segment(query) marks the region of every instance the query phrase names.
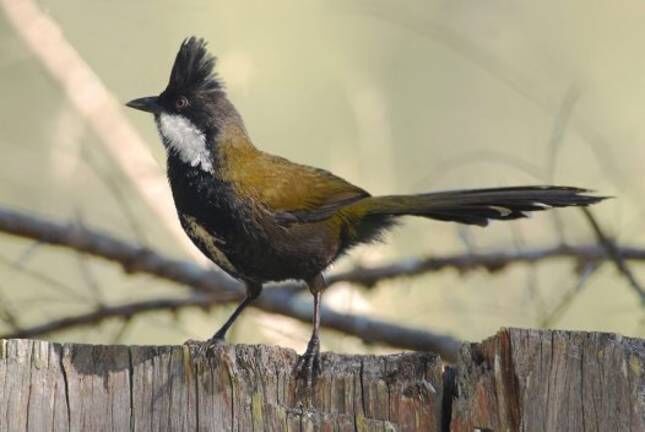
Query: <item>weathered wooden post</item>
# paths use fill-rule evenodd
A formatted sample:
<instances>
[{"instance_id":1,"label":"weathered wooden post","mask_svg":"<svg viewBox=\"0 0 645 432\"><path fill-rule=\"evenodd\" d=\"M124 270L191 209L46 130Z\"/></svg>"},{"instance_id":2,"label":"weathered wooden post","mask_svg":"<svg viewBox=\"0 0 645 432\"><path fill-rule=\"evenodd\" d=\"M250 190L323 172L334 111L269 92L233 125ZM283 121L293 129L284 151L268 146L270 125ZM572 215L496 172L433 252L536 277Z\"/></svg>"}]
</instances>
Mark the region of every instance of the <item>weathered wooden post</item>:
<instances>
[{"instance_id":1,"label":"weathered wooden post","mask_svg":"<svg viewBox=\"0 0 645 432\"><path fill-rule=\"evenodd\" d=\"M382 356L323 355L323 372L310 398L301 397L293 373L297 355L293 351L276 347L237 345L222 346L208 362L195 362L186 347L163 347L64 345L28 340L0 340L0 431L155 431L159 430L268 431L471 431L478 430L511 431L645 431L645 341L611 334L525 330L503 330L481 344L464 344L457 365L445 366L437 356L426 353L410 353Z\"/></svg>"}]
</instances>

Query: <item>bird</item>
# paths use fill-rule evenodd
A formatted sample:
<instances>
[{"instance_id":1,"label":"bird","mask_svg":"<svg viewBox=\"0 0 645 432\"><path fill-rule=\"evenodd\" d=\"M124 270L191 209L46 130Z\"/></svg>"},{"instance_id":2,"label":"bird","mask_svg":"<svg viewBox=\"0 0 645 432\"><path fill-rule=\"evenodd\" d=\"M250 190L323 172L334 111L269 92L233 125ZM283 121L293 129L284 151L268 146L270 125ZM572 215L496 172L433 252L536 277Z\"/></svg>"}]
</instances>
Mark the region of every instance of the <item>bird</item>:
<instances>
[{"instance_id":1,"label":"bird","mask_svg":"<svg viewBox=\"0 0 645 432\"><path fill-rule=\"evenodd\" d=\"M591 205L605 199L583 188L565 186L537 185L458 190L401 195L374 196L363 189L326 170L296 163L261 150L254 145L241 116L229 99L223 82L215 71L216 57L209 53L205 39L191 36L183 40L175 59L166 88L158 95L134 99L126 103L128 107L152 114L167 156L167 175L180 224L187 235L202 253L228 274L244 283L247 294L228 319L205 344L221 343L230 327L244 309L260 295L264 284L271 281L303 280L313 296L313 330L305 351L297 362L298 374L308 377L308 385L320 368L320 303L325 284L323 273L330 265L357 245L375 242L404 215L484 227L492 220L503 221L524 218L531 212L559 207Z\"/></svg>"}]
</instances>

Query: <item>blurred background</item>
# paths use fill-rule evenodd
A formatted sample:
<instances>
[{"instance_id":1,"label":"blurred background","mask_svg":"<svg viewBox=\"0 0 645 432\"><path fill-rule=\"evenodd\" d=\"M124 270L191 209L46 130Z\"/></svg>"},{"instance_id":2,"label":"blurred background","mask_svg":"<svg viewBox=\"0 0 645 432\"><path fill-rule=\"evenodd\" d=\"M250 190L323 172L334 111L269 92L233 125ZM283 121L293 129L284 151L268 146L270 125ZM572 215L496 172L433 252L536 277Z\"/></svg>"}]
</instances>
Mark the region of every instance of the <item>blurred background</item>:
<instances>
[{"instance_id":1,"label":"blurred background","mask_svg":"<svg viewBox=\"0 0 645 432\"><path fill-rule=\"evenodd\" d=\"M217 69L257 146L290 159L328 169L376 194L549 183L588 187L617 198L592 208L600 224L619 245L645 246L643 167L645 163L645 56L645 4L635 0L614 3L583 0L561 2L397 1L166 1L2 0L0 11L0 205L61 221L80 223L148 247L164 255L208 265L176 233L179 226L173 215L165 219L158 213L169 206L167 190L156 200L141 194L147 187L126 166L143 152L153 168L138 177L159 179L164 173L166 158L151 117L122 106L129 99L159 93L166 85L174 56L184 36L203 36L218 59ZM645 337L645 321L637 293L609 261L586 272L576 259L564 258L530 264L514 264L499 272L446 270L383 281L368 289L339 282L323 297L328 307L473 341L490 336L501 326L544 327L616 332ZM99 306L187 293L188 289L154 277L125 274L119 266L65 249L0 233L0 333L86 312ZM597 239L580 210L568 209L480 229L411 218L387 236L386 243L357 249L330 269L330 274L360 266L380 266L411 257L526 251L563 244L594 245ZM210 336L232 310L233 304L206 309L192 308L150 313L40 335L51 340L99 343L172 344ZM231 342L275 343L303 350L311 327L290 318L252 309L231 329ZM380 352L394 349L366 343L355 337L325 330L322 349L346 352ZM636 280L645 280L645 267L637 261L628 261Z\"/></svg>"}]
</instances>

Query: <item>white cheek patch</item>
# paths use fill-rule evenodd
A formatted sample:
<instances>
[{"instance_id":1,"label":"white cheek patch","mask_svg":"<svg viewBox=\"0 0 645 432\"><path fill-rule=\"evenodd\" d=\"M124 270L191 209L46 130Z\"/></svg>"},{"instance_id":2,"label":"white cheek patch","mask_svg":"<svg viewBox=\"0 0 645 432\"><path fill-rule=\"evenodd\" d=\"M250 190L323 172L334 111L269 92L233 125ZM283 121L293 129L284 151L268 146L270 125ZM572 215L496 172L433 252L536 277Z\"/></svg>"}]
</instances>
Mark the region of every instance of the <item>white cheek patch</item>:
<instances>
[{"instance_id":1,"label":"white cheek patch","mask_svg":"<svg viewBox=\"0 0 645 432\"><path fill-rule=\"evenodd\" d=\"M158 118L157 123L158 130L169 146L169 151L174 151L179 155L180 159L194 167L200 166L202 170L213 173L213 167L211 159L206 146L206 137L189 119L181 115L161 113Z\"/></svg>"}]
</instances>

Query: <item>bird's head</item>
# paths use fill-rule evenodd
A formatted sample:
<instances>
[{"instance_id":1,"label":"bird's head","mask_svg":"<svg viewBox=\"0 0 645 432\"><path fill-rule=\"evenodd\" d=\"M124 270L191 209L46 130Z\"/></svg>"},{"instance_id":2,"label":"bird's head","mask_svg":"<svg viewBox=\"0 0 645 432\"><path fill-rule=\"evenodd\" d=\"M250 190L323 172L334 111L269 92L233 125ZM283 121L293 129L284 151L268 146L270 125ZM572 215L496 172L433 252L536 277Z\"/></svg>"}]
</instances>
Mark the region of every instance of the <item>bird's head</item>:
<instances>
[{"instance_id":1,"label":"bird's head","mask_svg":"<svg viewBox=\"0 0 645 432\"><path fill-rule=\"evenodd\" d=\"M216 132L223 119L232 113L237 114L226 98L222 84L213 71L216 59L206 50L206 41L193 36L184 40L177 54L166 89L157 96L152 96L135 99L128 102L126 106L154 114L158 129L166 146L180 154L186 161L195 165L207 159L206 143Z\"/></svg>"},{"instance_id":2,"label":"bird's head","mask_svg":"<svg viewBox=\"0 0 645 432\"><path fill-rule=\"evenodd\" d=\"M172 69L168 85L164 91L157 96L144 97L129 101L126 105L132 108L152 113L156 116L163 114L184 116L192 121L196 126L207 126L214 103L218 93L223 93L223 87L213 70L217 59L207 51L205 41L192 36L184 40L176 56Z\"/></svg>"}]
</instances>

